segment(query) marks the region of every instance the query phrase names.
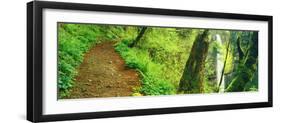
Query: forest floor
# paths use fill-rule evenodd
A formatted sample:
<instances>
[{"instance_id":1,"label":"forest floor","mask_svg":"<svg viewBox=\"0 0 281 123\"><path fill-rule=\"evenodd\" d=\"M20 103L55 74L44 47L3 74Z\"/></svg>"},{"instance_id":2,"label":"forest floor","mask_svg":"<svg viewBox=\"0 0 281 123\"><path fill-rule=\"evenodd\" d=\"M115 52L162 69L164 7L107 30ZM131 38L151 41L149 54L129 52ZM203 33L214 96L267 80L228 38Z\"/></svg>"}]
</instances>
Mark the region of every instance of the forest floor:
<instances>
[{"instance_id":1,"label":"forest floor","mask_svg":"<svg viewBox=\"0 0 281 123\"><path fill-rule=\"evenodd\" d=\"M78 74L75 78L75 83L73 87L70 91L70 96L66 98L81 98L104 97L111 97L128 96L132 96L134 88L140 88L140 80L138 72L132 69L127 68L124 61L119 54L115 52L114 46L114 42L105 42L95 46L91 49L84 55L84 59L82 63L78 68Z\"/></svg>"}]
</instances>

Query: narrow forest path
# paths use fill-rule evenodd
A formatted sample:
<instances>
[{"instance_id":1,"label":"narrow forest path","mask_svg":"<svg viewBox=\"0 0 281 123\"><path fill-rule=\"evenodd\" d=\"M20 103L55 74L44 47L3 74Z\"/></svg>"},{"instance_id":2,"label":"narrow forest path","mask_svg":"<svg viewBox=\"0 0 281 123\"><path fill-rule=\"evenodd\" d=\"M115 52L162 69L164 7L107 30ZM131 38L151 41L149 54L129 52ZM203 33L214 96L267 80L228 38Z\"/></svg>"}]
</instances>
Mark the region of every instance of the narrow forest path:
<instances>
[{"instance_id":1,"label":"narrow forest path","mask_svg":"<svg viewBox=\"0 0 281 123\"><path fill-rule=\"evenodd\" d=\"M84 55L84 59L82 63L78 68L78 74L75 78L75 83L73 87L70 91L70 96L67 98L82 98L103 97L110 97L127 96L131 96L133 92L133 88L140 87L140 79L138 74L135 70L127 68L124 61L119 54L115 52L114 46L114 42L105 42L95 46L91 49Z\"/></svg>"}]
</instances>

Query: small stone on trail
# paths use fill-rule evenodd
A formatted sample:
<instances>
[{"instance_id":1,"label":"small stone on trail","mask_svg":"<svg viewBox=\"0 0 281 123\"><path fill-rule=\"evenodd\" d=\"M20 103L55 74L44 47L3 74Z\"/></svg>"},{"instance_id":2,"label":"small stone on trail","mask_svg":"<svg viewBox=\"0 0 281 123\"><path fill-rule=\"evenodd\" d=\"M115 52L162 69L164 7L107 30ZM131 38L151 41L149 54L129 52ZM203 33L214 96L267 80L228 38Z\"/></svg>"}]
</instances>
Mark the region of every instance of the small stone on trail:
<instances>
[{"instance_id":1,"label":"small stone on trail","mask_svg":"<svg viewBox=\"0 0 281 123\"><path fill-rule=\"evenodd\" d=\"M112 61L109 61L109 64L112 64Z\"/></svg>"},{"instance_id":2,"label":"small stone on trail","mask_svg":"<svg viewBox=\"0 0 281 123\"><path fill-rule=\"evenodd\" d=\"M83 92L84 92L88 91L84 88L81 88L82 93Z\"/></svg>"},{"instance_id":3,"label":"small stone on trail","mask_svg":"<svg viewBox=\"0 0 281 123\"><path fill-rule=\"evenodd\" d=\"M84 84L90 86L92 84L88 83L86 83Z\"/></svg>"},{"instance_id":4,"label":"small stone on trail","mask_svg":"<svg viewBox=\"0 0 281 123\"><path fill-rule=\"evenodd\" d=\"M106 88L110 88L114 86L111 85L107 85Z\"/></svg>"},{"instance_id":5,"label":"small stone on trail","mask_svg":"<svg viewBox=\"0 0 281 123\"><path fill-rule=\"evenodd\" d=\"M87 80L90 82L93 80L89 79Z\"/></svg>"}]
</instances>

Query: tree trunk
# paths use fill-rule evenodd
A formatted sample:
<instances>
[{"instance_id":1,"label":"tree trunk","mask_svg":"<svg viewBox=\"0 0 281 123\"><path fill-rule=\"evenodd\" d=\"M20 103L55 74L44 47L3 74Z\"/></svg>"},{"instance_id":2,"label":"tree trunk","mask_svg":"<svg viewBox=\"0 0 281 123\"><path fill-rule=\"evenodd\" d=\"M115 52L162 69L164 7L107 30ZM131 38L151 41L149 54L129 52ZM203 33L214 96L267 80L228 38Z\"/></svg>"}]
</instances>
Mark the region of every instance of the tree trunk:
<instances>
[{"instance_id":1,"label":"tree trunk","mask_svg":"<svg viewBox=\"0 0 281 123\"><path fill-rule=\"evenodd\" d=\"M220 86L221 86L224 74L226 64L228 56L230 45L230 41L228 41L226 54L224 64L221 75L219 83L217 92L221 91L220 90Z\"/></svg>"},{"instance_id":2,"label":"tree trunk","mask_svg":"<svg viewBox=\"0 0 281 123\"><path fill-rule=\"evenodd\" d=\"M258 54L258 33L256 32L254 32L252 38L252 44L249 49L248 53L245 57L245 62L240 62L240 63L237 75L236 76L231 82L229 86L228 86L226 91L231 92L238 92L243 91L246 84L251 81L253 77L256 70L257 70Z\"/></svg>"},{"instance_id":3,"label":"tree trunk","mask_svg":"<svg viewBox=\"0 0 281 123\"><path fill-rule=\"evenodd\" d=\"M179 86L178 92L181 93L203 93L204 91L203 80L204 82L204 71L205 61L207 56L209 44L210 43L209 41L208 34L209 30L205 30L203 33L198 35L194 43L193 44L189 58L186 63L184 71L180 81Z\"/></svg>"},{"instance_id":4,"label":"tree trunk","mask_svg":"<svg viewBox=\"0 0 281 123\"><path fill-rule=\"evenodd\" d=\"M128 46L131 47L135 47L135 46L143 36L144 35L146 30L147 30L147 27L142 27L142 28L136 39Z\"/></svg>"},{"instance_id":5,"label":"tree trunk","mask_svg":"<svg viewBox=\"0 0 281 123\"><path fill-rule=\"evenodd\" d=\"M242 60L244 56L244 54L241 47L241 39L242 38L238 37L237 42L237 46L239 57L240 62Z\"/></svg>"}]
</instances>

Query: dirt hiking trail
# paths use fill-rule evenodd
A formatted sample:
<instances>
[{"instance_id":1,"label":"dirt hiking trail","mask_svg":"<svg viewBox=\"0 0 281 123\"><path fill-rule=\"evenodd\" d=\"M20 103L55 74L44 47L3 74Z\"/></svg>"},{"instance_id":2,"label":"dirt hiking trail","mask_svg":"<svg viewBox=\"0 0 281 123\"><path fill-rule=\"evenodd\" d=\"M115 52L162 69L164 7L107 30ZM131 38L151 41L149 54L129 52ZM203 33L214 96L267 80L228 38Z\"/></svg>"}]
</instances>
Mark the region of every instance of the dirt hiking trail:
<instances>
[{"instance_id":1,"label":"dirt hiking trail","mask_svg":"<svg viewBox=\"0 0 281 123\"><path fill-rule=\"evenodd\" d=\"M131 96L133 93L133 89L140 87L140 79L138 74L135 70L127 68L124 61L119 54L115 52L114 46L114 42L105 42L95 46L91 49L84 55L84 59L82 63L78 68L78 74L75 78L75 83L73 87L70 91L70 96L66 97L71 99L78 98L83 98L104 97L108 97Z\"/></svg>"}]
</instances>

